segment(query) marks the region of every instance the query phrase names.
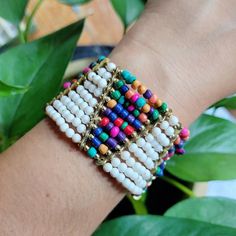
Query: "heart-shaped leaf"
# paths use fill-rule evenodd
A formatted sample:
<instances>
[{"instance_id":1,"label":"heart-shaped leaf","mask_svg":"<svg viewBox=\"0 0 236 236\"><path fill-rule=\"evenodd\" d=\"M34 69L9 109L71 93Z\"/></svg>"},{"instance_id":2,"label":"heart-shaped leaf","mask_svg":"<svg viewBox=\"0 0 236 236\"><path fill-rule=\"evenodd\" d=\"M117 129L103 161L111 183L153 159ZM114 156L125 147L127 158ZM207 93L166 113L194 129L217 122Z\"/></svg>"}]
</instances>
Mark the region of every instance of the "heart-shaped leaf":
<instances>
[{"instance_id":1,"label":"heart-shaped leaf","mask_svg":"<svg viewBox=\"0 0 236 236\"><path fill-rule=\"evenodd\" d=\"M79 5L87 3L91 1L92 0L60 0L58 1L64 4L71 5Z\"/></svg>"},{"instance_id":2,"label":"heart-shaped leaf","mask_svg":"<svg viewBox=\"0 0 236 236\"><path fill-rule=\"evenodd\" d=\"M28 0L0 0L0 17L1 17L15 24L19 24L21 21L24 15L26 6L27 6Z\"/></svg>"},{"instance_id":3,"label":"heart-shaped leaf","mask_svg":"<svg viewBox=\"0 0 236 236\"><path fill-rule=\"evenodd\" d=\"M126 28L138 18L142 12L144 8L144 4L145 5L143 0L111 0L112 5L114 9L119 16L125 28Z\"/></svg>"},{"instance_id":4,"label":"heart-shaped leaf","mask_svg":"<svg viewBox=\"0 0 236 236\"><path fill-rule=\"evenodd\" d=\"M235 172L236 164L236 124L226 120L208 115L202 115L191 127L191 131L192 137L186 145L186 154L182 157L174 157L169 160L167 164L167 170L172 174L184 180L193 182L198 181L221 180L232 179L236 178L236 170Z\"/></svg>"},{"instance_id":5,"label":"heart-shaped leaf","mask_svg":"<svg viewBox=\"0 0 236 236\"><path fill-rule=\"evenodd\" d=\"M218 197L204 197L200 198L191 198L178 203L166 211L165 216L175 217L180 218L184 218L196 220L229 227L236 228L236 200L226 198Z\"/></svg>"},{"instance_id":6,"label":"heart-shaped leaf","mask_svg":"<svg viewBox=\"0 0 236 236\"><path fill-rule=\"evenodd\" d=\"M225 98L214 104L213 107L224 107L228 109L236 109L236 94L230 97Z\"/></svg>"},{"instance_id":7,"label":"heart-shaped leaf","mask_svg":"<svg viewBox=\"0 0 236 236\"><path fill-rule=\"evenodd\" d=\"M102 236L106 235L119 236L142 236L146 235L157 236L161 236L165 235L169 236L186 236L184 235L193 236L214 236L218 235L231 236L236 236L236 229L234 228L207 223L189 219L178 218L170 217L166 217L154 216L148 215L150 216L127 216L115 219L105 223L100 226L93 236Z\"/></svg>"},{"instance_id":8,"label":"heart-shaped leaf","mask_svg":"<svg viewBox=\"0 0 236 236\"><path fill-rule=\"evenodd\" d=\"M45 105L59 90L62 78L70 58L79 36L83 28L84 21L82 20L60 30L48 36L33 42L26 44L20 45L7 51L0 55L0 82L9 87L26 89L20 93L13 93L12 91L0 97L0 151L2 151L14 142L35 125L44 117L44 109Z\"/></svg>"}]
</instances>

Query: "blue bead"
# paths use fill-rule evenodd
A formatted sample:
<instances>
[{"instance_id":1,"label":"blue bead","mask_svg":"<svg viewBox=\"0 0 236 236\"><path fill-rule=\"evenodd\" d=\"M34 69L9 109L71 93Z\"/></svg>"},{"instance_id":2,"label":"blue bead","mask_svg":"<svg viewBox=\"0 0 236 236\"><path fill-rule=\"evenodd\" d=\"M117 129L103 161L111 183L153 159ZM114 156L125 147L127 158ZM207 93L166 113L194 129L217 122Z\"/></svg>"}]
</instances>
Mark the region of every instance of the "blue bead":
<instances>
[{"instance_id":1,"label":"blue bead","mask_svg":"<svg viewBox=\"0 0 236 236\"><path fill-rule=\"evenodd\" d=\"M138 119L135 119L132 124L133 125L135 129L139 130L141 128L142 124Z\"/></svg>"},{"instance_id":2,"label":"blue bead","mask_svg":"<svg viewBox=\"0 0 236 236\"><path fill-rule=\"evenodd\" d=\"M176 148L179 149L183 148L184 144L184 141L182 139L179 144L175 145Z\"/></svg>"},{"instance_id":3,"label":"blue bead","mask_svg":"<svg viewBox=\"0 0 236 236\"><path fill-rule=\"evenodd\" d=\"M115 114L117 113L111 112L108 117L109 117L110 121L113 122L119 117Z\"/></svg>"},{"instance_id":4,"label":"blue bead","mask_svg":"<svg viewBox=\"0 0 236 236\"><path fill-rule=\"evenodd\" d=\"M151 98L152 94L151 90L147 89L145 93L143 95L144 98L149 99Z\"/></svg>"},{"instance_id":5,"label":"blue bead","mask_svg":"<svg viewBox=\"0 0 236 236\"><path fill-rule=\"evenodd\" d=\"M121 85L120 91L123 95L124 94L128 91L129 91L129 87L127 85L123 85L122 87Z\"/></svg>"},{"instance_id":6,"label":"blue bead","mask_svg":"<svg viewBox=\"0 0 236 236\"><path fill-rule=\"evenodd\" d=\"M99 56L97 61L100 62L106 58L106 57L102 55L100 56Z\"/></svg>"},{"instance_id":7,"label":"blue bead","mask_svg":"<svg viewBox=\"0 0 236 236\"><path fill-rule=\"evenodd\" d=\"M119 114L122 119L126 119L129 114L130 113L126 110L124 109L119 113L121 114Z\"/></svg>"},{"instance_id":8,"label":"blue bead","mask_svg":"<svg viewBox=\"0 0 236 236\"><path fill-rule=\"evenodd\" d=\"M124 97L123 95L119 98L118 103L123 105L125 102L125 95Z\"/></svg>"},{"instance_id":9,"label":"blue bead","mask_svg":"<svg viewBox=\"0 0 236 236\"><path fill-rule=\"evenodd\" d=\"M91 141L92 141L93 146L96 148L98 148L102 143L98 138L94 137Z\"/></svg>"},{"instance_id":10,"label":"blue bead","mask_svg":"<svg viewBox=\"0 0 236 236\"><path fill-rule=\"evenodd\" d=\"M163 170L165 169L165 162L162 162L159 167Z\"/></svg>"},{"instance_id":11,"label":"blue bead","mask_svg":"<svg viewBox=\"0 0 236 236\"><path fill-rule=\"evenodd\" d=\"M107 132L108 131L111 130L114 126L115 125L111 122L109 122L106 126L105 128Z\"/></svg>"},{"instance_id":12,"label":"blue bead","mask_svg":"<svg viewBox=\"0 0 236 236\"><path fill-rule=\"evenodd\" d=\"M109 116L109 114L113 111L109 108L106 108L106 109L103 113L104 116Z\"/></svg>"},{"instance_id":13,"label":"blue bead","mask_svg":"<svg viewBox=\"0 0 236 236\"><path fill-rule=\"evenodd\" d=\"M99 127L97 128L95 128L93 132L94 136L98 137L103 131L103 129Z\"/></svg>"},{"instance_id":14,"label":"blue bead","mask_svg":"<svg viewBox=\"0 0 236 236\"><path fill-rule=\"evenodd\" d=\"M93 62L88 66L92 69L97 63L96 62Z\"/></svg>"},{"instance_id":15,"label":"blue bead","mask_svg":"<svg viewBox=\"0 0 236 236\"><path fill-rule=\"evenodd\" d=\"M123 110L123 106L121 104L117 103L117 104L113 109L113 111L117 114L118 114Z\"/></svg>"},{"instance_id":16,"label":"blue bead","mask_svg":"<svg viewBox=\"0 0 236 236\"><path fill-rule=\"evenodd\" d=\"M113 138L110 137L106 142L106 143L110 149L114 149L117 145L117 141Z\"/></svg>"},{"instance_id":17,"label":"blue bead","mask_svg":"<svg viewBox=\"0 0 236 236\"><path fill-rule=\"evenodd\" d=\"M131 114L129 114L127 118L127 122L131 124L135 121L135 117Z\"/></svg>"}]
</instances>

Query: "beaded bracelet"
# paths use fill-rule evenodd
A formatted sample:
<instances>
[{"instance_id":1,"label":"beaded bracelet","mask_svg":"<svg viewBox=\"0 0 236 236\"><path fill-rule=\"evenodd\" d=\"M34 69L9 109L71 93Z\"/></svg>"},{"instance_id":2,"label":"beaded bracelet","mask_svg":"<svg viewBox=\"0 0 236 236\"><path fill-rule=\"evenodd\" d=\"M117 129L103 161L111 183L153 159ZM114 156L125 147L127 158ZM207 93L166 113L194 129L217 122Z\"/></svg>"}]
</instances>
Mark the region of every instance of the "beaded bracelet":
<instances>
[{"instance_id":1,"label":"beaded bracelet","mask_svg":"<svg viewBox=\"0 0 236 236\"><path fill-rule=\"evenodd\" d=\"M150 89L148 89L139 81L129 71L120 69L106 57L100 56L97 61L90 64L89 68L85 68L79 75L77 79L64 83L64 90L46 106L46 113L51 119L55 121L61 131L76 144L82 150L86 151L88 156L96 161L97 166L102 166L104 171L108 173L120 183L136 198L140 197L142 193L146 191L156 177L162 176L167 160L175 154L179 155L184 154L184 143L189 137L189 129L183 128L177 117L173 113L166 103L161 101Z\"/></svg>"}]
</instances>

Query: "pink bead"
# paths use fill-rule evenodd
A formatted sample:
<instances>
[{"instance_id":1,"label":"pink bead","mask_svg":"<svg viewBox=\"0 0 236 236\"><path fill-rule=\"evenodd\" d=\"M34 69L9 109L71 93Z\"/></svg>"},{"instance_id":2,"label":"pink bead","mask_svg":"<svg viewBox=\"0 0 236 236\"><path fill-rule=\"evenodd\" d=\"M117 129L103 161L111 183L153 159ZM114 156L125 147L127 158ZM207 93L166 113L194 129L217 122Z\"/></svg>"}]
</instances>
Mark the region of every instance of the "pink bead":
<instances>
[{"instance_id":1,"label":"pink bead","mask_svg":"<svg viewBox=\"0 0 236 236\"><path fill-rule=\"evenodd\" d=\"M71 86L71 82L66 82L63 84L63 88L66 89L70 87Z\"/></svg>"},{"instance_id":2,"label":"pink bead","mask_svg":"<svg viewBox=\"0 0 236 236\"><path fill-rule=\"evenodd\" d=\"M120 131L119 127L115 126L111 129L110 133L111 137L115 138L119 133Z\"/></svg>"},{"instance_id":3,"label":"pink bead","mask_svg":"<svg viewBox=\"0 0 236 236\"><path fill-rule=\"evenodd\" d=\"M83 73L85 73L85 74L89 72L91 69L87 67L83 69Z\"/></svg>"},{"instance_id":4,"label":"pink bead","mask_svg":"<svg viewBox=\"0 0 236 236\"><path fill-rule=\"evenodd\" d=\"M130 105L130 107L129 105L127 109L130 113L131 112L135 110L135 106L133 105Z\"/></svg>"},{"instance_id":5,"label":"pink bead","mask_svg":"<svg viewBox=\"0 0 236 236\"><path fill-rule=\"evenodd\" d=\"M187 128L183 128L180 133L180 137L184 139L188 138L190 134L190 132Z\"/></svg>"},{"instance_id":6,"label":"pink bead","mask_svg":"<svg viewBox=\"0 0 236 236\"><path fill-rule=\"evenodd\" d=\"M130 98L132 99L130 99L132 103L135 103L139 97L139 95L140 94L136 93Z\"/></svg>"},{"instance_id":7,"label":"pink bead","mask_svg":"<svg viewBox=\"0 0 236 236\"><path fill-rule=\"evenodd\" d=\"M149 102L153 104L156 103L158 97L156 96L158 95L153 94L149 100Z\"/></svg>"}]
</instances>

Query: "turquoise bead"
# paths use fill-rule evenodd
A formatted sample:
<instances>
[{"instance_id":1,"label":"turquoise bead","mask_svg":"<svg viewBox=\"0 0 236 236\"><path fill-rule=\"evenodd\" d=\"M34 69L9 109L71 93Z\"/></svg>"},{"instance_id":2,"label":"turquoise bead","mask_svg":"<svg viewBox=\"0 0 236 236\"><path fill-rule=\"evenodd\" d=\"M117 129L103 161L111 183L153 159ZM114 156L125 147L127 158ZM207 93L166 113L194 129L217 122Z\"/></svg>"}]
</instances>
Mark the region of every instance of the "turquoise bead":
<instances>
[{"instance_id":1,"label":"turquoise bead","mask_svg":"<svg viewBox=\"0 0 236 236\"><path fill-rule=\"evenodd\" d=\"M97 61L100 62L106 58L106 57L102 55L100 56L99 56Z\"/></svg>"},{"instance_id":2,"label":"turquoise bead","mask_svg":"<svg viewBox=\"0 0 236 236\"><path fill-rule=\"evenodd\" d=\"M159 114L158 110L155 109L152 114L152 120L154 120L154 121L158 119L159 118Z\"/></svg>"},{"instance_id":3,"label":"turquoise bead","mask_svg":"<svg viewBox=\"0 0 236 236\"><path fill-rule=\"evenodd\" d=\"M146 103L146 100L143 98L141 97L137 99L135 103L138 108L142 108Z\"/></svg>"},{"instance_id":4,"label":"turquoise bead","mask_svg":"<svg viewBox=\"0 0 236 236\"><path fill-rule=\"evenodd\" d=\"M132 75L131 74L128 70L123 70L121 73L121 75L125 80Z\"/></svg>"},{"instance_id":5,"label":"turquoise bead","mask_svg":"<svg viewBox=\"0 0 236 236\"><path fill-rule=\"evenodd\" d=\"M90 147L88 151L87 152L88 156L92 158L94 158L96 156L97 152L97 151L94 147Z\"/></svg>"},{"instance_id":6,"label":"turquoise bead","mask_svg":"<svg viewBox=\"0 0 236 236\"><path fill-rule=\"evenodd\" d=\"M118 99L118 103L123 105L125 102L125 98L126 97L122 96Z\"/></svg>"}]
</instances>

